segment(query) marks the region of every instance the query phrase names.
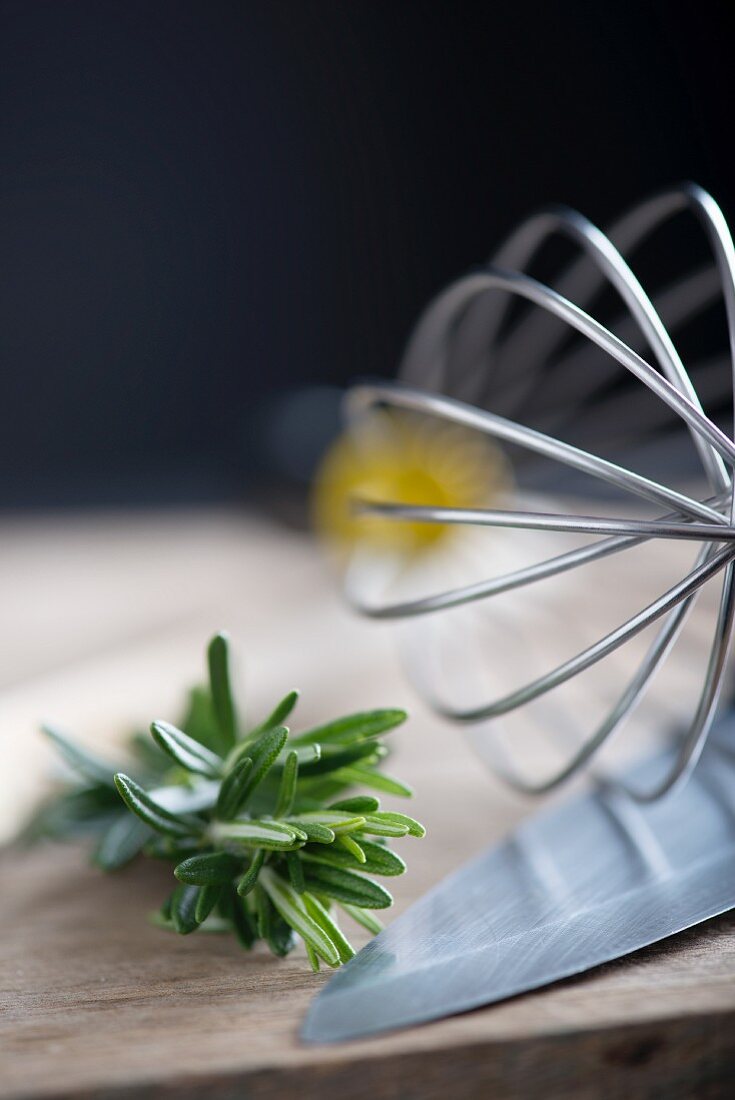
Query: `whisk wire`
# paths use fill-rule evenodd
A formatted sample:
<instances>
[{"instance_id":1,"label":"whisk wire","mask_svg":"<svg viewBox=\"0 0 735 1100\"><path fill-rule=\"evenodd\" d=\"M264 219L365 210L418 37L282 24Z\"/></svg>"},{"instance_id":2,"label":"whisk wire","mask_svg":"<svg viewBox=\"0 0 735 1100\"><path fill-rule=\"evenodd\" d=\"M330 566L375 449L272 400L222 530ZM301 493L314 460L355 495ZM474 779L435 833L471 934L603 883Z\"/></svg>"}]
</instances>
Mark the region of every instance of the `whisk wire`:
<instances>
[{"instance_id":1,"label":"whisk wire","mask_svg":"<svg viewBox=\"0 0 735 1100\"><path fill-rule=\"evenodd\" d=\"M719 607L700 695L669 774L650 791L620 787L639 802L659 798L685 780L697 762L717 709L735 621L735 506L735 442L705 415L700 397L672 339L671 331L710 304L719 288L727 317L731 370L735 370L735 250L724 216L710 195L696 184L686 183L658 195L623 215L605 234L579 213L564 207L548 207L523 223L503 244L490 264L454 283L433 301L420 320L403 362L403 384L359 385L348 396L348 414L356 417L376 406L388 406L451 421L575 470L667 510L664 515L647 519L503 509L451 508L374 500L358 503L359 509L399 521L486 526L608 536L598 541L483 581L389 604L366 599L351 569L347 594L357 608L373 618L403 618L446 610L533 584L654 540L696 540L703 544L693 567L683 578L633 616L555 668L490 703L460 707L444 703L429 684L424 691L437 712L460 723L475 723L505 714L544 695L594 665L650 625L663 620L640 665L604 719L565 765L542 782L530 782L496 753L495 768L512 786L529 793L544 793L570 777L586 765L638 705L676 641L704 585L722 572ZM482 407L501 373L509 377L505 403L533 392L540 371L558 368L568 388L584 353L575 347L550 362L566 333L560 321L624 368L677 417L689 433L713 494L700 501L601 456ZM687 209L698 220L714 258L715 269L703 269L650 299L625 258L671 217ZM567 236L583 253L566 267L552 289L525 273L542 244L553 235ZM626 341L584 311L607 281L625 304L630 320L613 326L625 334ZM510 301L519 299L537 307L501 336ZM472 359L468 369L447 353L462 331ZM597 388L591 373L582 385L586 398ZM655 367L631 346L652 351ZM606 367L597 374L608 386L611 371ZM493 370L488 372L482 349L492 358Z\"/></svg>"}]
</instances>

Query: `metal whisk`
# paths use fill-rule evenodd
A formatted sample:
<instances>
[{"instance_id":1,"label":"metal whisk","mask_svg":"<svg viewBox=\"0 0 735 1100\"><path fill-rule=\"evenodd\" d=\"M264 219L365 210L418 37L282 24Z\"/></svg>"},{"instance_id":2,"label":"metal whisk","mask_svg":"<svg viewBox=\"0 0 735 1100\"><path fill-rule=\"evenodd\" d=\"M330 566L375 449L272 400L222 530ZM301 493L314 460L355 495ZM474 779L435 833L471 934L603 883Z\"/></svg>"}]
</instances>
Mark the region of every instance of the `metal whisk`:
<instances>
[{"instance_id":1,"label":"metal whisk","mask_svg":"<svg viewBox=\"0 0 735 1100\"><path fill-rule=\"evenodd\" d=\"M697 762L715 717L733 631L735 547L735 442L703 409L701 398L671 337L716 302L724 302L729 342L729 370L720 359L711 359L693 370L709 403L722 413L722 397L733 389L730 374L735 358L735 250L723 214L710 195L694 184L683 184L634 207L604 233L579 213L559 206L542 211L520 225L487 265L454 282L432 302L416 326L396 383L355 386L348 395L348 415L353 419L380 405L443 421L495 438L510 457L519 489L532 494L536 509L454 508L393 502L358 501L360 511L400 521L601 537L499 575L391 602L367 599L376 578L358 555L349 572L349 598L366 616L399 619L438 614L533 586L638 547L691 540L702 545L692 567L660 596L569 658L513 690L479 703L453 705L437 697L431 676L424 677L423 690L436 710L456 722L473 724L495 719L542 697L592 667L654 623L657 630L642 659L599 721L560 768L540 782L530 782L505 758L497 755L494 766L515 788L534 793L548 791L581 770L637 707L676 641L705 583L718 576L721 588L709 656L693 714L681 734L674 764L655 786L645 791L622 784L634 799L652 802L685 780ZM650 297L626 260L659 227L679 212L689 212L698 222L714 260ZM671 488L664 480L683 451L671 449L671 415L692 444L706 487L695 492ZM562 237L582 253L545 284L526 272L551 237ZM560 492L566 501L579 492L580 474L596 480L595 515L559 509ZM627 311L602 324L586 310L611 290ZM614 498L656 506L654 515L611 515L603 505ZM539 459L561 472L552 491ZM630 464L649 468L637 473Z\"/></svg>"}]
</instances>

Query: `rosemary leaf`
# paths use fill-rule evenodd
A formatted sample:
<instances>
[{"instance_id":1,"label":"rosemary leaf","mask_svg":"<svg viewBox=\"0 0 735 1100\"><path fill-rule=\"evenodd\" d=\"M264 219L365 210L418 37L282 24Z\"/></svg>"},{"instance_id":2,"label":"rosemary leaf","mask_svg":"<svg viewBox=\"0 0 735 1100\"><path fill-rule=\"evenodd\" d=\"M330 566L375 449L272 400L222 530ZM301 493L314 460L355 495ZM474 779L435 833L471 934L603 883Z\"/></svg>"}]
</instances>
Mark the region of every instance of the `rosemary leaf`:
<instances>
[{"instance_id":1,"label":"rosemary leaf","mask_svg":"<svg viewBox=\"0 0 735 1100\"><path fill-rule=\"evenodd\" d=\"M336 834L332 829L316 822L300 819L298 823L299 828L310 842L329 845L334 842Z\"/></svg>"},{"instance_id":2,"label":"rosemary leaf","mask_svg":"<svg viewBox=\"0 0 735 1100\"><path fill-rule=\"evenodd\" d=\"M311 968L314 973L318 973L320 969L320 961L319 957L310 945L306 942L305 947L307 955Z\"/></svg>"},{"instance_id":3,"label":"rosemary leaf","mask_svg":"<svg viewBox=\"0 0 735 1100\"><path fill-rule=\"evenodd\" d=\"M219 736L219 743L223 753L228 752L237 741L237 720L230 683L229 636L220 632L211 641L207 650L211 698Z\"/></svg>"},{"instance_id":4,"label":"rosemary leaf","mask_svg":"<svg viewBox=\"0 0 735 1100\"><path fill-rule=\"evenodd\" d=\"M294 739L297 745L315 741L323 744L329 742L348 743L357 739L377 737L403 723L407 717L406 712L398 709L383 709L349 715L335 720L324 725L312 728Z\"/></svg>"},{"instance_id":5,"label":"rosemary leaf","mask_svg":"<svg viewBox=\"0 0 735 1100\"><path fill-rule=\"evenodd\" d=\"M113 787L113 775L117 769L94 755L85 748L73 742L56 728L45 724L41 730L53 744L66 763L82 778L94 783L109 787Z\"/></svg>"},{"instance_id":6,"label":"rosemary leaf","mask_svg":"<svg viewBox=\"0 0 735 1100\"><path fill-rule=\"evenodd\" d=\"M249 866L237 883L237 892L240 897L244 898L250 893L256 884L261 869L265 860L266 852L263 848L255 851Z\"/></svg>"},{"instance_id":7,"label":"rosemary leaf","mask_svg":"<svg viewBox=\"0 0 735 1100\"><path fill-rule=\"evenodd\" d=\"M229 845L274 850L286 850L293 847L304 835L280 822L256 820L227 821L214 823L210 828L210 838L217 843L225 843Z\"/></svg>"},{"instance_id":8,"label":"rosemary leaf","mask_svg":"<svg viewBox=\"0 0 735 1100\"><path fill-rule=\"evenodd\" d=\"M314 847L308 846L300 852L300 858L308 863L314 863L349 868L383 876L397 876L406 872L406 865L401 857L385 846L361 839L359 844L366 861L358 865L351 853L334 845Z\"/></svg>"},{"instance_id":9,"label":"rosemary leaf","mask_svg":"<svg viewBox=\"0 0 735 1100\"><path fill-rule=\"evenodd\" d=\"M288 822L298 826L314 824L330 829L336 835L346 833L360 829L364 827L366 819L362 816L333 810L326 810L322 811L311 811L289 816Z\"/></svg>"},{"instance_id":10,"label":"rosemary leaf","mask_svg":"<svg viewBox=\"0 0 735 1100\"><path fill-rule=\"evenodd\" d=\"M363 795L344 799L334 802L330 805L329 809L350 812L362 815L373 813L379 810L380 806L379 800L372 796Z\"/></svg>"},{"instance_id":11,"label":"rosemary leaf","mask_svg":"<svg viewBox=\"0 0 735 1100\"><path fill-rule=\"evenodd\" d=\"M371 757L375 754L376 748L375 743L370 739L345 747L338 745L321 745L321 752L319 758L301 763L301 769L304 776L325 775Z\"/></svg>"},{"instance_id":12,"label":"rosemary leaf","mask_svg":"<svg viewBox=\"0 0 735 1100\"><path fill-rule=\"evenodd\" d=\"M271 903L268 895L261 885L257 885L252 895L254 902L256 924L258 935L261 939L268 940L270 935L271 923L271 917L276 914Z\"/></svg>"},{"instance_id":13,"label":"rosemary leaf","mask_svg":"<svg viewBox=\"0 0 735 1100\"><path fill-rule=\"evenodd\" d=\"M201 887L197 900L195 908L195 919L198 924L202 924L209 916L217 903L221 894L222 888L221 884L209 884Z\"/></svg>"},{"instance_id":14,"label":"rosemary leaf","mask_svg":"<svg viewBox=\"0 0 735 1100\"><path fill-rule=\"evenodd\" d=\"M127 776L118 772L113 778L117 789L128 808L149 826L159 832L179 837L190 837L201 831L201 824L193 819L174 814L165 809L145 792L140 786Z\"/></svg>"},{"instance_id":15,"label":"rosemary leaf","mask_svg":"<svg viewBox=\"0 0 735 1100\"><path fill-rule=\"evenodd\" d=\"M267 941L272 953L279 957L285 957L293 948L295 944L295 933L288 923L282 918L278 912L274 911L270 920Z\"/></svg>"},{"instance_id":16,"label":"rosemary leaf","mask_svg":"<svg viewBox=\"0 0 735 1100\"><path fill-rule=\"evenodd\" d=\"M409 830L408 825L402 823L398 823L385 817L380 814L374 814L365 816L365 823L361 828L361 832L366 834L397 838L406 836Z\"/></svg>"},{"instance_id":17,"label":"rosemary leaf","mask_svg":"<svg viewBox=\"0 0 735 1100\"><path fill-rule=\"evenodd\" d=\"M320 760L322 752L320 744L316 743L304 745L294 745L293 742L288 742L276 760L275 766L285 766L288 757L291 753L295 754L300 765L305 765L314 763Z\"/></svg>"},{"instance_id":18,"label":"rosemary leaf","mask_svg":"<svg viewBox=\"0 0 735 1100\"><path fill-rule=\"evenodd\" d=\"M338 772L333 773L332 777L347 785L362 785L379 791L383 793L403 797L413 797L413 791L411 787L397 779L383 772L377 772L371 769L357 765L341 768Z\"/></svg>"},{"instance_id":19,"label":"rosemary leaf","mask_svg":"<svg viewBox=\"0 0 735 1100\"><path fill-rule=\"evenodd\" d=\"M275 817L280 818L288 816L293 807L298 777L299 765L298 755L296 751L290 751L287 756L282 775L276 804Z\"/></svg>"},{"instance_id":20,"label":"rosemary leaf","mask_svg":"<svg viewBox=\"0 0 735 1100\"><path fill-rule=\"evenodd\" d=\"M211 852L192 856L184 860L175 867L174 874L180 882L201 886L218 885L229 883L241 869L243 861L225 852Z\"/></svg>"},{"instance_id":21,"label":"rosemary leaf","mask_svg":"<svg viewBox=\"0 0 735 1100\"><path fill-rule=\"evenodd\" d=\"M391 907L393 901L392 896L383 886L350 870L324 865L309 864L306 869L305 877L307 889L312 893L323 894L342 903L346 903L368 909L378 909Z\"/></svg>"},{"instance_id":22,"label":"rosemary leaf","mask_svg":"<svg viewBox=\"0 0 735 1100\"><path fill-rule=\"evenodd\" d=\"M234 900L232 905L231 916L237 937L243 949L249 950L253 947L257 939L257 930L255 922L247 907L246 900L234 893Z\"/></svg>"},{"instance_id":23,"label":"rosemary leaf","mask_svg":"<svg viewBox=\"0 0 735 1100\"><path fill-rule=\"evenodd\" d=\"M202 775L213 780L221 776L223 765L222 759L185 733L169 723L157 719L150 726L152 736L157 745L175 761L190 772Z\"/></svg>"},{"instance_id":24,"label":"rosemary leaf","mask_svg":"<svg viewBox=\"0 0 735 1100\"><path fill-rule=\"evenodd\" d=\"M407 834L417 838L424 838L426 830L422 824L409 816L398 812L388 811L381 811L378 813L374 813L368 817L368 821L374 821L377 819L389 823L393 823L406 827ZM366 829L362 831L370 831Z\"/></svg>"},{"instance_id":25,"label":"rosemary leaf","mask_svg":"<svg viewBox=\"0 0 735 1100\"><path fill-rule=\"evenodd\" d=\"M283 724L295 707L299 698L299 691L295 689L285 695L267 718L251 731L248 735L249 739L259 735L268 730Z\"/></svg>"},{"instance_id":26,"label":"rosemary leaf","mask_svg":"<svg viewBox=\"0 0 735 1100\"><path fill-rule=\"evenodd\" d=\"M103 870L110 871L120 868L132 860L141 850L145 842L151 835L149 827L136 816L118 816L102 835L93 855L93 862Z\"/></svg>"},{"instance_id":27,"label":"rosemary leaf","mask_svg":"<svg viewBox=\"0 0 735 1100\"><path fill-rule=\"evenodd\" d=\"M304 874L304 868L301 860L296 852L287 852L285 856L286 865L290 882L295 891L299 894L303 894L305 889Z\"/></svg>"},{"instance_id":28,"label":"rosemary leaf","mask_svg":"<svg viewBox=\"0 0 735 1100\"><path fill-rule=\"evenodd\" d=\"M360 844L355 841L352 837L345 835L341 835L336 837L336 844L349 852L360 865L366 864L366 856L364 851Z\"/></svg>"},{"instance_id":29,"label":"rosemary leaf","mask_svg":"<svg viewBox=\"0 0 735 1100\"><path fill-rule=\"evenodd\" d=\"M347 962L355 955L355 951L329 912L314 895L307 892L303 898L308 913L327 934L338 950L341 964Z\"/></svg>"},{"instance_id":30,"label":"rosemary leaf","mask_svg":"<svg viewBox=\"0 0 735 1100\"><path fill-rule=\"evenodd\" d=\"M199 685L192 688L189 693L187 710L178 724L188 735L206 747L212 750L221 749L219 731L214 712L211 693L208 686Z\"/></svg>"},{"instance_id":31,"label":"rosemary leaf","mask_svg":"<svg viewBox=\"0 0 735 1100\"><path fill-rule=\"evenodd\" d=\"M381 921L371 912L352 905L347 903L340 903L340 908L344 910L355 922L361 925L373 934L378 934L384 927Z\"/></svg>"},{"instance_id":32,"label":"rosemary leaf","mask_svg":"<svg viewBox=\"0 0 735 1100\"><path fill-rule=\"evenodd\" d=\"M199 887L181 884L173 893L171 903L171 917L175 930L181 934L189 934L197 929L199 922L196 917L196 912L200 891Z\"/></svg>"},{"instance_id":33,"label":"rosemary leaf","mask_svg":"<svg viewBox=\"0 0 735 1100\"><path fill-rule=\"evenodd\" d=\"M247 785L253 769L253 760L247 755L236 760L226 775L222 783L216 805L215 812L218 818L226 820L234 818L238 813L246 800L248 794Z\"/></svg>"},{"instance_id":34,"label":"rosemary leaf","mask_svg":"<svg viewBox=\"0 0 735 1100\"><path fill-rule=\"evenodd\" d=\"M335 967L339 965L339 951L331 939L317 923L310 917L302 900L290 885L268 868L263 868L260 881L280 915L328 965Z\"/></svg>"},{"instance_id":35,"label":"rosemary leaf","mask_svg":"<svg viewBox=\"0 0 735 1100\"><path fill-rule=\"evenodd\" d=\"M247 802L249 798L271 769L288 738L288 731L286 727L281 726L265 732L253 742L248 741L243 749L253 761L252 769L243 785L243 804ZM237 766L237 760L242 753L236 754L233 766Z\"/></svg>"}]
</instances>

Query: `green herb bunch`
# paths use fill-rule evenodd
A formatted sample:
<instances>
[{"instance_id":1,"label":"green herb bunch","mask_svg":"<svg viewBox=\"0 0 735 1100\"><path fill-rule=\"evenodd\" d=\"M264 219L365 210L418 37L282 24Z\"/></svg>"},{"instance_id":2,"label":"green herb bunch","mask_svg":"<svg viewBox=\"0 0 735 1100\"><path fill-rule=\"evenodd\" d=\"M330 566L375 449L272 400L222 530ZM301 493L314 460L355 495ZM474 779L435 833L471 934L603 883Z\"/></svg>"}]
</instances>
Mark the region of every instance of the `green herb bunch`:
<instances>
[{"instance_id":1,"label":"green herb bunch","mask_svg":"<svg viewBox=\"0 0 735 1100\"><path fill-rule=\"evenodd\" d=\"M131 775L99 760L55 730L45 730L75 774L77 783L40 807L25 835L66 837L89 831L98 836L93 860L106 871L118 868L140 853L173 862L176 885L153 921L179 933L232 930L247 950L262 938L276 955L284 957L301 937L314 971L322 961L335 968L355 955L338 922L336 907L373 933L382 927L374 912L393 904L390 893L369 875L398 876L406 870L404 861L387 846L390 838L425 835L422 825L404 814L382 811L377 796L348 793L355 784L393 795L410 796L411 789L378 769L386 751L379 737L406 720L405 711L390 709L352 714L292 736L284 723L296 707L298 692L290 691L263 722L246 732L241 731L230 685L228 636L218 633L208 646L209 685L192 691L188 712L179 727L158 720L151 724L152 741L137 733L131 740Z\"/></svg>"}]
</instances>

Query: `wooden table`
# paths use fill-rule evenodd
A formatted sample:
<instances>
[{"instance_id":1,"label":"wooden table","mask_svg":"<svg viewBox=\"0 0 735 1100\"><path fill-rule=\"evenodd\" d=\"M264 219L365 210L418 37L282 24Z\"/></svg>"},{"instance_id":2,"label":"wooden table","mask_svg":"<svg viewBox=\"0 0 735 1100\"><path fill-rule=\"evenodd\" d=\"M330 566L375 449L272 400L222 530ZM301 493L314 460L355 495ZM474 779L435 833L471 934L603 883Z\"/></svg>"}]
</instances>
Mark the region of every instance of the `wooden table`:
<instances>
[{"instance_id":1,"label":"wooden table","mask_svg":"<svg viewBox=\"0 0 735 1100\"><path fill-rule=\"evenodd\" d=\"M175 937L147 925L144 914L159 902L168 872L158 865L139 865L109 877L89 869L81 849L52 847L21 854L9 849L0 854L0 1097L338 1097L494 1097L731 1097L735 1080L735 917L726 917L592 973L487 1009L388 1036L328 1047L305 1047L297 1030L310 999L325 977L311 975L300 952L281 962L258 950L248 956L226 937ZM259 714L283 688L302 686L304 723L360 706L408 705L414 720L396 735L395 770L418 788L414 811L429 827L426 840L403 842L411 873L395 882L396 914L451 868L495 840L528 809L490 781L461 737L439 725L414 699L397 666L391 632L356 620L345 611L309 541L234 515L202 514L7 523L0 533L0 599L6 611L2 634L0 825L7 836L43 784L49 757L33 730L41 718L52 717L95 745L109 743L132 722L176 713L180 687L201 673L203 641L224 625L244 642L252 714Z\"/></svg>"}]
</instances>

